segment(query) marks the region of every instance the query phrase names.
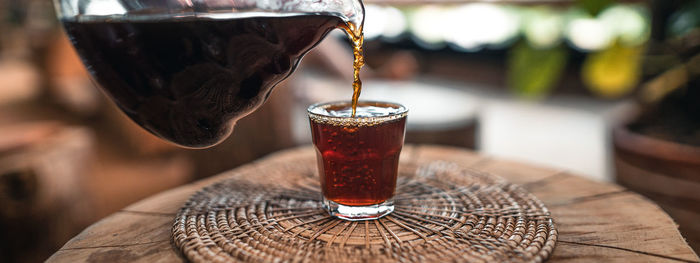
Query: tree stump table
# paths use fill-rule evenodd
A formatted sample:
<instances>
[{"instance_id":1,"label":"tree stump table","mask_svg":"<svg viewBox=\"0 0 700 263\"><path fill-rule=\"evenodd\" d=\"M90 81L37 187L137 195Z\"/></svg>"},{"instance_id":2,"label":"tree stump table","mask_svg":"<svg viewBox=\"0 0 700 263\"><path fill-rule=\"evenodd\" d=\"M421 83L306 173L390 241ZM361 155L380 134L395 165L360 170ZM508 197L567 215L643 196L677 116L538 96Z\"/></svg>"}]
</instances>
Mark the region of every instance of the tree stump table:
<instances>
[{"instance_id":1,"label":"tree stump table","mask_svg":"<svg viewBox=\"0 0 700 263\"><path fill-rule=\"evenodd\" d=\"M518 184L541 200L549 210L556 224L558 232L556 247L547 262L700 262L697 256L681 236L674 221L655 204L640 196L620 186L595 182L561 171L490 158L468 151L454 148L422 145L406 145L401 154L401 165L436 160L451 162L479 171L500 176L513 183ZM204 187L227 178L233 173L256 172L263 174L272 166L283 164L295 166L316 166L313 147L307 146L280 152L223 174L164 192L136 203L94 224L75 237L49 258L48 262L183 262L187 260L173 242L172 232L174 220L179 210L192 195Z\"/></svg>"}]
</instances>

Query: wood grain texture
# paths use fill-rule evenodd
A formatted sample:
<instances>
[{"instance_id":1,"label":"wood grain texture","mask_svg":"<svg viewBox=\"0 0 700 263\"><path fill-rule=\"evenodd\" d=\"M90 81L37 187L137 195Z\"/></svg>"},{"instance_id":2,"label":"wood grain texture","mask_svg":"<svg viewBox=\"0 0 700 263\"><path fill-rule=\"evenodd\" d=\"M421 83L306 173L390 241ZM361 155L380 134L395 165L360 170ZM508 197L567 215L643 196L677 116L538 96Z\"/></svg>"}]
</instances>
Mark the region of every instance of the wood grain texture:
<instances>
[{"instance_id":1,"label":"wood grain texture","mask_svg":"<svg viewBox=\"0 0 700 263\"><path fill-rule=\"evenodd\" d=\"M422 146L406 146L402 154L402 164L410 162L428 162L432 160L447 160L469 166L476 170L495 174L522 185L545 203L552 213L558 226L559 240L549 262L700 262L678 231L674 222L655 204L640 196L615 185L594 182L560 171L540 168L518 163L493 159L451 147ZM302 147L278 153L219 176L167 191L132 205L86 229L49 258L49 262L177 262L185 261L170 241L170 230L174 216L189 196L203 186L219 180L240 169L256 169L273 163L291 165L314 154L312 147Z\"/></svg>"}]
</instances>

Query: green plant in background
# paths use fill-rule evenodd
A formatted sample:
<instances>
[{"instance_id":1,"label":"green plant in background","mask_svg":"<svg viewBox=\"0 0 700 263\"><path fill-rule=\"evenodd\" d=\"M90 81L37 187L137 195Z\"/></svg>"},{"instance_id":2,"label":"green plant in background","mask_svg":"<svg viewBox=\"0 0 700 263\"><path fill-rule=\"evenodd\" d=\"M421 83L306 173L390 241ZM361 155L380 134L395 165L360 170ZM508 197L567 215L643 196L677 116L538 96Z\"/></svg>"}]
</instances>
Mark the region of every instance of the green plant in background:
<instances>
[{"instance_id":1,"label":"green plant in background","mask_svg":"<svg viewBox=\"0 0 700 263\"><path fill-rule=\"evenodd\" d=\"M688 1L688 4L681 8L669 18L668 32L670 37L675 38L682 37L692 33L693 31L697 31L698 27L700 24L700 1L694 0L696 1Z\"/></svg>"},{"instance_id":2,"label":"green plant in background","mask_svg":"<svg viewBox=\"0 0 700 263\"><path fill-rule=\"evenodd\" d=\"M618 98L627 94L637 86L641 75L641 59L644 52L644 44L649 36L649 16L643 8L630 5L615 5L611 0L580 0L577 5L562 13L548 8L526 8L522 13L522 34L524 39L510 49L508 64L508 84L515 93L526 98L539 98L545 96L559 81L566 68L569 51L560 42L564 37L574 47L586 53L580 74L582 81L591 92L603 98Z\"/></svg>"},{"instance_id":3,"label":"green plant in background","mask_svg":"<svg viewBox=\"0 0 700 263\"><path fill-rule=\"evenodd\" d=\"M508 63L509 67L508 76L508 83L512 91L521 96L529 98L537 98L547 94L560 78L565 68L567 57L567 51L563 46L559 45L552 47L538 49L526 42L522 41L511 48Z\"/></svg>"},{"instance_id":4,"label":"green plant in background","mask_svg":"<svg viewBox=\"0 0 700 263\"><path fill-rule=\"evenodd\" d=\"M652 77L641 86L639 101L649 108L654 105L674 98L669 98L672 93L680 93L687 97L687 104L693 104L685 107L696 109L690 111L690 115L697 117L700 112L698 90L697 79L700 74L700 40L700 1L675 2L681 4L670 14L665 24L665 34L655 37L655 42L652 49L644 56L644 74ZM674 5L673 1L666 4Z\"/></svg>"},{"instance_id":5,"label":"green plant in background","mask_svg":"<svg viewBox=\"0 0 700 263\"><path fill-rule=\"evenodd\" d=\"M604 24L608 25L611 33L615 37L610 45L602 50L589 53L584 62L581 75L584 83L594 93L605 98L615 98L623 96L629 93L638 85L641 75L641 63L645 48L644 45L649 36L649 26L645 17L649 17L642 9L626 8L619 6L612 6L601 12L598 17Z\"/></svg>"},{"instance_id":6,"label":"green plant in background","mask_svg":"<svg viewBox=\"0 0 700 263\"><path fill-rule=\"evenodd\" d=\"M508 84L511 90L520 96L528 98L539 98L549 93L551 88L555 86L565 69L568 53L562 42L564 17L552 9L543 7L525 9L521 11L521 29L524 39L510 48L508 60Z\"/></svg>"},{"instance_id":7,"label":"green plant in background","mask_svg":"<svg viewBox=\"0 0 700 263\"><path fill-rule=\"evenodd\" d=\"M407 23L394 23L387 19L368 19L365 25L367 30L374 27L374 34L365 35L368 40L383 36L396 40L396 32L403 31L421 48L429 50L440 50L448 48L460 52L479 52L484 49L498 50L507 48L507 84L512 92L523 98L536 99L546 97L557 85L569 85L560 81L564 75L581 66L577 75L592 94L609 100L625 96L638 86L642 75L648 73L639 65L646 64L646 43L650 36L650 15L647 6L642 4L617 3L613 0L576 0L573 5L564 8L551 5L525 6L482 3L450 4L446 5L430 4L403 7L400 12ZM700 16L680 14L675 31L688 31L689 26L695 25ZM382 13L382 8L368 5L367 10L374 11L371 17L387 17L389 12ZM677 60L662 57L670 62ZM575 63L570 63L571 59L576 59ZM406 28L395 27L400 24Z\"/></svg>"},{"instance_id":8,"label":"green plant in background","mask_svg":"<svg viewBox=\"0 0 700 263\"><path fill-rule=\"evenodd\" d=\"M597 15L606 8L614 3L614 0L577 0L577 6L584 10L585 10L592 15Z\"/></svg>"}]
</instances>

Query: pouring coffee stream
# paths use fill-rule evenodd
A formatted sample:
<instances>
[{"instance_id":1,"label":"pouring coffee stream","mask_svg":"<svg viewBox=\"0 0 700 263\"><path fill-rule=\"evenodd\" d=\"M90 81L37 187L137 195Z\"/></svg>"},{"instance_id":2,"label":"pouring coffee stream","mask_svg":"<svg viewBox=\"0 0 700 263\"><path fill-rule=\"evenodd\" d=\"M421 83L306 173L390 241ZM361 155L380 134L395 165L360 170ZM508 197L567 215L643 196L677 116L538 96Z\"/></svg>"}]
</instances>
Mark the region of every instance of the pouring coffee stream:
<instances>
[{"instance_id":1,"label":"pouring coffee stream","mask_svg":"<svg viewBox=\"0 0 700 263\"><path fill-rule=\"evenodd\" d=\"M358 102L362 87L362 83L360 77L360 71L364 64L363 44L364 38L362 27L359 28L359 30L354 30L354 24L345 24L343 28L346 32L349 37L353 47L353 81L352 110L352 117L355 117ZM359 34L355 33L359 31Z\"/></svg>"},{"instance_id":2,"label":"pouring coffee stream","mask_svg":"<svg viewBox=\"0 0 700 263\"><path fill-rule=\"evenodd\" d=\"M271 9L261 0L252 7L240 7L251 2L239 3L231 2L232 7L222 7L221 1L215 1L209 6L202 6L207 0L194 1L194 12L173 10L172 5L160 7L164 1L143 1L154 5L142 5L133 10L128 5L121 14L90 14L89 1L79 1L78 5L87 2L88 7L73 6L74 1L58 0L57 7L66 32L94 79L112 100L134 121L155 135L185 147L198 148L213 146L229 136L236 121L249 114L262 105L276 85L292 74L302 57L322 40L333 29L339 28L345 31L353 45L354 63L353 102L357 100L361 87L359 71L364 63L362 55L362 25L364 18L364 8L359 0L344 2L336 0L310 1L282 1L290 4L276 7L284 10Z\"/></svg>"}]
</instances>

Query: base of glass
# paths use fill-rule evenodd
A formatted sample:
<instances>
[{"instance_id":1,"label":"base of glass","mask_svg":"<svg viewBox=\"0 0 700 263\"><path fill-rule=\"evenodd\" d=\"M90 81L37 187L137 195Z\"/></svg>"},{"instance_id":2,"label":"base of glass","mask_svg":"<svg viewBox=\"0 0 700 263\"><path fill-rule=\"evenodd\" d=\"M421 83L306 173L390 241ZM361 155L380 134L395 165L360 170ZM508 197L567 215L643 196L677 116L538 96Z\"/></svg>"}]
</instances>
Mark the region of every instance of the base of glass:
<instances>
[{"instance_id":1,"label":"base of glass","mask_svg":"<svg viewBox=\"0 0 700 263\"><path fill-rule=\"evenodd\" d=\"M394 209L393 200L391 199L379 204L364 206L350 206L339 204L324 197L323 200L323 205L330 215L343 219L351 221L357 221L378 219L391 213Z\"/></svg>"}]
</instances>

